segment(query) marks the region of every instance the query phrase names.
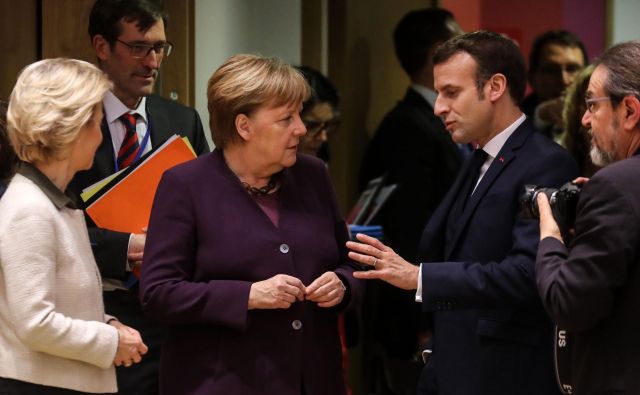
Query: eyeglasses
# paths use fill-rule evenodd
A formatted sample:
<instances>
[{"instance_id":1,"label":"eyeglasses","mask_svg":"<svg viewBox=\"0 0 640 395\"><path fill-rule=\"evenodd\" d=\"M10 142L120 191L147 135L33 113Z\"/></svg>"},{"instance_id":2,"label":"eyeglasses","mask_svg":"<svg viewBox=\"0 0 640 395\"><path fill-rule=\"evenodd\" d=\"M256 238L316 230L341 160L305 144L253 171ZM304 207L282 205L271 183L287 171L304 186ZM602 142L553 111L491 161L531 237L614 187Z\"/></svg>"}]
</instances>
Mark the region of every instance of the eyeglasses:
<instances>
[{"instance_id":1,"label":"eyeglasses","mask_svg":"<svg viewBox=\"0 0 640 395\"><path fill-rule=\"evenodd\" d=\"M586 109L591 113L593 113L595 109L595 104L599 102L608 101L612 100L611 99L610 97L597 97L593 98L585 98Z\"/></svg>"},{"instance_id":2,"label":"eyeglasses","mask_svg":"<svg viewBox=\"0 0 640 395\"><path fill-rule=\"evenodd\" d=\"M312 120L303 120L303 124L304 123L307 130L308 134L313 135L317 134L324 130L329 134L334 134L340 123L340 121L338 118L334 118L327 121L323 122Z\"/></svg>"},{"instance_id":3,"label":"eyeglasses","mask_svg":"<svg viewBox=\"0 0 640 395\"><path fill-rule=\"evenodd\" d=\"M169 56L171 52L173 46L169 41L154 43L156 44L131 44L118 39L115 40L128 47L133 58L140 59L147 57L152 50L153 50L155 54L162 56Z\"/></svg>"}]
</instances>

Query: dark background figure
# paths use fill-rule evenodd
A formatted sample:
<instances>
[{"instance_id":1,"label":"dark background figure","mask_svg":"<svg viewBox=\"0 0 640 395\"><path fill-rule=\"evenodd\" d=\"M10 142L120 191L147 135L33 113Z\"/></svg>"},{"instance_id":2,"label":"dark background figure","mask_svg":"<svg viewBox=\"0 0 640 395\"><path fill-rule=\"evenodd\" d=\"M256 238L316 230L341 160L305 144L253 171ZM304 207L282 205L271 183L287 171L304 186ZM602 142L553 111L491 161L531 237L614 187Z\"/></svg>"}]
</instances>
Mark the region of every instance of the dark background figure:
<instances>
[{"instance_id":1,"label":"dark background figure","mask_svg":"<svg viewBox=\"0 0 640 395\"><path fill-rule=\"evenodd\" d=\"M311 155L321 158L325 163L329 163L330 157L328 140L335 134L339 126L340 120L339 104L340 98L338 92L331 82L320 72L308 66L298 66L297 69L301 72L311 89L310 98L303 103L303 107L301 115L307 129L307 133L300 138L299 152Z\"/></svg>"},{"instance_id":2,"label":"dark background figure","mask_svg":"<svg viewBox=\"0 0 640 395\"><path fill-rule=\"evenodd\" d=\"M246 394L310 395L345 394L338 329L338 314L358 303L362 284L351 275L359 266L348 259L345 243L348 238L346 225L339 210L325 164L317 158L296 153L299 139L306 131L299 112L309 93L307 83L296 70L279 59L237 54L224 62L210 78L207 93L211 129L216 148L212 153L165 172L153 204L140 291L145 310L169 324L171 329L162 355L161 393L175 395L213 395Z\"/></svg>"},{"instance_id":3,"label":"dark background figure","mask_svg":"<svg viewBox=\"0 0 640 395\"><path fill-rule=\"evenodd\" d=\"M6 126L7 104L5 101L0 100L0 197L2 196L10 179L14 172L17 162L17 158L8 140Z\"/></svg>"},{"instance_id":4,"label":"dark background figure","mask_svg":"<svg viewBox=\"0 0 640 395\"><path fill-rule=\"evenodd\" d=\"M637 63L640 58L640 40L618 44L606 51L596 63L587 91L587 107L582 120L585 127L591 130L593 138L592 158L595 164L604 167L585 183L578 202L573 241L563 241L544 194L539 194L538 202L540 210L540 247L537 254L536 275L538 290L547 311L560 328L568 331L569 358L571 386L575 395L610 394L636 394L640 388L640 336L640 213L640 79Z\"/></svg>"},{"instance_id":5,"label":"dark background figure","mask_svg":"<svg viewBox=\"0 0 640 395\"><path fill-rule=\"evenodd\" d=\"M386 183L399 186L378 216L376 223L382 225L386 241L399 253L413 261L417 258L417 248L424 226L454 180L462 162L461 153L439 118L433 114L436 95L433 89L433 53L436 46L461 32L452 14L445 9L423 9L410 12L403 17L396 27L393 36L396 54L411 83L403 99L384 117L366 151L360 170L359 182L361 191L371 179L386 174ZM381 355L362 358L366 385L376 388L376 393L406 394L414 391L420 374L421 362L416 357L428 335L426 331L427 324L419 306L415 303L413 293L397 289L383 282L369 285L365 304L363 336L366 350L381 350ZM380 366L380 370L371 371L373 366Z\"/></svg>"},{"instance_id":6,"label":"dark background figure","mask_svg":"<svg viewBox=\"0 0 640 395\"><path fill-rule=\"evenodd\" d=\"M562 132L562 113L565 91L580 70L588 64L588 58L584 43L574 34L565 30L552 30L541 34L534 40L529 58L528 78L532 91L524 100L521 107L524 113L534 120L535 126L547 136L553 137Z\"/></svg>"},{"instance_id":7,"label":"dark background figure","mask_svg":"<svg viewBox=\"0 0 640 395\"><path fill-rule=\"evenodd\" d=\"M478 147L427 224L420 243L419 268L405 260L378 240L362 235L356 236L361 243L348 242L351 258L375 269L353 273L357 278L380 279L406 290L417 290L415 296L425 311L433 313L432 353L423 371L419 388L419 394L510 395L537 395L558 394L553 368L553 326L542 306L535 287L534 261L538 243L538 222L523 216L519 201L526 183L557 187L577 176L577 167L567 151L537 132L519 108L526 86L524 60L517 45L511 40L497 33L478 31L453 38L438 47L434 56L435 86L439 93L435 107L456 142L475 143Z\"/></svg>"},{"instance_id":8,"label":"dark background figure","mask_svg":"<svg viewBox=\"0 0 640 395\"><path fill-rule=\"evenodd\" d=\"M163 59L170 54L171 46L165 35L166 15L154 0L97 0L92 8L89 23L89 33L99 66L114 84L113 90L107 93L103 101L104 117L101 127L103 137L91 169L77 173L68 188L76 194L89 186L131 163L139 156L158 146L175 133L188 137L197 154L209 151L199 116L196 111L151 93ZM89 221L89 231L93 252L103 278L105 306L107 313L114 315L139 330L150 349L142 363L127 369L117 368L119 393L126 395L145 395L158 393L158 369L162 342L166 331L164 326L143 315L137 295L137 284L128 291L122 282L132 275L132 269L143 262L143 251L146 235L142 228L138 234L121 233L99 228ZM122 119L128 114L134 117L135 129ZM137 147L127 153L123 147Z\"/></svg>"},{"instance_id":9,"label":"dark background figure","mask_svg":"<svg viewBox=\"0 0 640 395\"><path fill-rule=\"evenodd\" d=\"M591 136L589 131L582 123L582 118L586 110L585 100L590 77L595 66L591 65L586 67L577 74L574 80L567 90L563 111L563 121L564 129L559 141L570 153L576 161L579 167L581 176L588 177L592 176L600 167L595 165L590 157L591 143Z\"/></svg>"}]
</instances>

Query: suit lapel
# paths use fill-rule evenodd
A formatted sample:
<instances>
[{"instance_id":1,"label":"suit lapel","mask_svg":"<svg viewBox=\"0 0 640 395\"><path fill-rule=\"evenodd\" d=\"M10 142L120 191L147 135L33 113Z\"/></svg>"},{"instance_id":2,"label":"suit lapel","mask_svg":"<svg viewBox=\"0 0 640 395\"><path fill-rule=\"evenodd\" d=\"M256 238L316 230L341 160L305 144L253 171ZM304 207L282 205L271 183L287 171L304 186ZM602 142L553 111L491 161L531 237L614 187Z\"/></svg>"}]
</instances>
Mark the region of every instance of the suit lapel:
<instances>
[{"instance_id":1,"label":"suit lapel","mask_svg":"<svg viewBox=\"0 0 640 395\"><path fill-rule=\"evenodd\" d=\"M170 137L172 134L178 131L170 131L170 124L168 116L157 101L155 99L153 95L151 95L147 96L146 105L146 109L149 115L150 121L150 136L152 149L157 147Z\"/></svg>"},{"instance_id":2,"label":"suit lapel","mask_svg":"<svg viewBox=\"0 0 640 395\"><path fill-rule=\"evenodd\" d=\"M517 150L522 146L529 135L533 131L526 120L508 139L493 161L474 192L470 197L461 216L456 224L455 234L451 241L445 248L445 259L449 259L463 232L478 206L492 186L498 181L501 174L517 156ZM459 192L460 184L455 191Z\"/></svg>"}]
</instances>

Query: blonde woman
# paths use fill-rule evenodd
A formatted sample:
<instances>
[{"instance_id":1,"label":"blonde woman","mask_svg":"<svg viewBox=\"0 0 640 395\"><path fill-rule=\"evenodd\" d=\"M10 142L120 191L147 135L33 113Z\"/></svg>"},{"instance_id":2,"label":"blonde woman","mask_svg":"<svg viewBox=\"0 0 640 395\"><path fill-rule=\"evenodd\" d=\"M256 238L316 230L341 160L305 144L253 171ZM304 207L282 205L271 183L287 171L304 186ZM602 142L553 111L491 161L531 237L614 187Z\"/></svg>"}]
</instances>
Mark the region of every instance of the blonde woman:
<instances>
[{"instance_id":1,"label":"blonde woman","mask_svg":"<svg viewBox=\"0 0 640 395\"><path fill-rule=\"evenodd\" d=\"M102 301L101 280L92 254L82 211L77 209L72 199L63 193L74 174L91 166L95 151L101 141L102 97L112 85L101 71L89 63L68 59L48 59L32 64L22 71L11 95L7 117L8 137L21 162L0 203L0 342L0 393L4 395L30 394L47 395L87 393L112 393L117 391L114 365L130 365L138 361L147 349L136 331L105 315Z\"/></svg>"}]
</instances>

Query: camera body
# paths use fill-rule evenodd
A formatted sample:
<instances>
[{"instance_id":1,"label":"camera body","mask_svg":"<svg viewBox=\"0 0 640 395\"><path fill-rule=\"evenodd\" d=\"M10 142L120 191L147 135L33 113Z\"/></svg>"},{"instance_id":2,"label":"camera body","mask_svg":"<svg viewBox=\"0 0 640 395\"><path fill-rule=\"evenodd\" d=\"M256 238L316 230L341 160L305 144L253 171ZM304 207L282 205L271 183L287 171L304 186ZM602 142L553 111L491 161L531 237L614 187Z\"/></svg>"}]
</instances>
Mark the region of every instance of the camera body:
<instances>
[{"instance_id":1,"label":"camera body","mask_svg":"<svg viewBox=\"0 0 640 395\"><path fill-rule=\"evenodd\" d=\"M520 203L524 213L529 218L538 219L540 215L537 200L538 193L544 193L548 198L551 208L553 216L564 236L568 231L574 227L576 218L577 205L582 186L570 182L563 185L559 188L551 188L539 187L535 185L525 185L525 193L521 196Z\"/></svg>"}]
</instances>

